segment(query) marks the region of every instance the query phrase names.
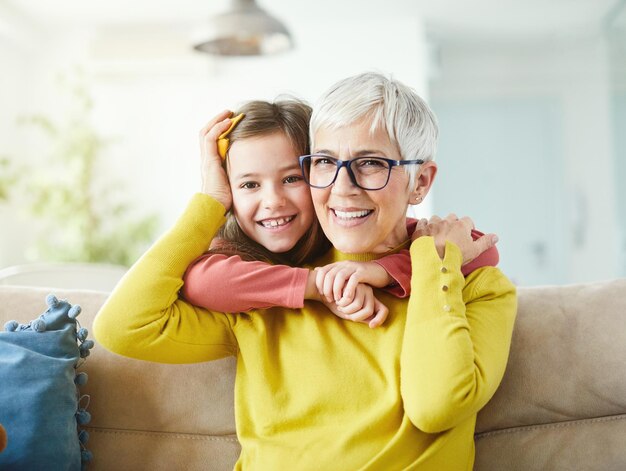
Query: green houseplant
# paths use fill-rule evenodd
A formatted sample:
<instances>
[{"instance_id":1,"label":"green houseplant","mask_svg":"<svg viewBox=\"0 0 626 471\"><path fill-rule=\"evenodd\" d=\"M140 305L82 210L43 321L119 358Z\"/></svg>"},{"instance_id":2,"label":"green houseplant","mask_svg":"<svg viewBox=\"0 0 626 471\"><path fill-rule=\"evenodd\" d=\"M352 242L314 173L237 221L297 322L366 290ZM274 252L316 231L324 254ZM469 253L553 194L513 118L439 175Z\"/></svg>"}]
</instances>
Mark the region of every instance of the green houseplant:
<instances>
[{"instance_id":1,"label":"green houseplant","mask_svg":"<svg viewBox=\"0 0 626 471\"><path fill-rule=\"evenodd\" d=\"M47 151L36 157L34 166L19 179L24 191L24 199L39 228L35 245L30 249L28 258L39 261L78 262L92 262L128 265L133 263L151 240L158 224L158 220L155 214L138 215L124 197L124 185L103 172L105 152L114 141L102 138L90 122L93 103L84 87L79 84L70 87L70 106L66 107L67 116L60 122L43 115L34 115L22 118L18 122L44 134ZM2 194L2 184L0 180L0 198Z\"/></svg>"},{"instance_id":2,"label":"green houseplant","mask_svg":"<svg viewBox=\"0 0 626 471\"><path fill-rule=\"evenodd\" d=\"M9 159L6 157L0 157L0 203L9 200L10 196L10 191L17 182L18 178L15 172L12 168Z\"/></svg>"}]
</instances>

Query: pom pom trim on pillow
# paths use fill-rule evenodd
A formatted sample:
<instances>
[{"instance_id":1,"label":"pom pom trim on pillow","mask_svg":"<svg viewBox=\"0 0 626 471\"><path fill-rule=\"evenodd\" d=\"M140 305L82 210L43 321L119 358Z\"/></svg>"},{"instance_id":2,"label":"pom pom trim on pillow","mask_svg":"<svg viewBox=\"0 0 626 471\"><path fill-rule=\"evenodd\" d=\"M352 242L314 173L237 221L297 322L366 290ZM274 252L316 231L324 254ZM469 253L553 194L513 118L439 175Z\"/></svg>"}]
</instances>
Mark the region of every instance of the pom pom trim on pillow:
<instances>
[{"instance_id":1,"label":"pom pom trim on pillow","mask_svg":"<svg viewBox=\"0 0 626 471\"><path fill-rule=\"evenodd\" d=\"M5 324L5 332L0 332L0 353L5 361L0 365L0 378L3 382L4 391L0 394L0 420L6 428L8 441L6 451L0 455L0 469L19 469L34 468L44 464L50 469L57 467L65 469L85 469L94 456L85 448L90 435L79 427L92 420L88 411L89 395L80 396L79 387L87 383L87 373L77 371L94 346L93 341L87 340L88 330L81 327L77 320L81 308L51 294L46 299L48 310L26 325L11 320ZM54 395L60 391L61 396L57 405ZM66 460L71 461L55 463L50 460ZM69 437L75 428L75 440ZM12 443L12 430L17 441ZM59 416L59 410L67 413ZM56 444L55 439L64 440Z\"/></svg>"}]
</instances>

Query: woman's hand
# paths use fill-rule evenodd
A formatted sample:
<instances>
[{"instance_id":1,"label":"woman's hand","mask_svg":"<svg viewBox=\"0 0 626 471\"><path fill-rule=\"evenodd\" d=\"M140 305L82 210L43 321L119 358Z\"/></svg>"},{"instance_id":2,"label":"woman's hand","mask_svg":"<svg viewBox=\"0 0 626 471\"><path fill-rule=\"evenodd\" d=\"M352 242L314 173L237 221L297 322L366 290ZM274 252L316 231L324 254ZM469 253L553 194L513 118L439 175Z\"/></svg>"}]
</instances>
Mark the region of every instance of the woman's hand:
<instances>
[{"instance_id":1,"label":"woman's hand","mask_svg":"<svg viewBox=\"0 0 626 471\"><path fill-rule=\"evenodd\" d=\"M232 196L228 178L223 166L223 162L218 153L217 146L217 138L230 127L232 111L225 110L220 113L210 120L205 127L202 128L199 134L199 139L201 155L201 182L202 180L201 192L213 197L221 203L228 211L232 204Z\"/></svg>"},{"instance_id":2,"label":"woman's hand","mask_svg":"<svg viewBox=\"0 0 626 471\"><path fill-rule=\"evenodd\" d=\"M432 216L430 220L422 219L418 221L416 228L412 236L413 240L423 236L433 236L439 257L443 259L445 254L445 245L447 241L453 243L459 247L463 258L462 264L468 263L474 259L483 252L495 245L499 238L494 234L487 234L475 240L472 239L471 231L474 227L473 221L469 217L458 218L455 214L451 214L443 219L437 216Z\"/></svg>"},{"instance_id":3,"label":"woman's hand","mask_svg":"<svg viewBox=\"0 0 626 471\"><path fill-rule=\"evenodd\" d=\"M382 324L387 317L389 312L387 307L374 296L373 287L362 283L357 286L353 301L348 305L341 307L333 302L329 302L322 298L321 302L325 304L330 311L336 316L346 320L368 324L370 328L374 328Z\"/></svg>"},{"instance_id":4,"label":"woman's hand","mask_svg":"<svg viewBox=\"0 0 626 471\"><path fill-rule=\"evenodd\" d=\"M346 306L352 302L356 293L357 286L361 283L365 283L375 287L381 288L387 286L393 281L384 268L380 265L374 262L365 262L343 261L329 264L315 269L316 285L318 291L323 298L328 302L336 302L338 306Z\"/></svg>"}]
</instances>

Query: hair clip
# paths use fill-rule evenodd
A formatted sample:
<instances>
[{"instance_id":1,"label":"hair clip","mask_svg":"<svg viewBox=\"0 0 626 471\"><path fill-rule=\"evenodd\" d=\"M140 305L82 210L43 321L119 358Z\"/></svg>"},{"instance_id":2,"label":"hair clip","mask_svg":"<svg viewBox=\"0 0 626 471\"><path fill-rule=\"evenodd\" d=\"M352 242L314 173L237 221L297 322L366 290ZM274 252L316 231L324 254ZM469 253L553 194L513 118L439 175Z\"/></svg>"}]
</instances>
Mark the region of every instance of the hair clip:
<instances>
[{"instance_id":1,"label":"hair clip","mask_svg":"<svg viewBox=\"0 0 626 471\"><path fill-rule=\"evenodd\" d=\"M244 114L242 113L231 119L231 123L229 128L218 137L217 142L218 153L223 160L225 159L229 147L230 139L227 137L232 131L239 122L244 118Z\"/></svg>"}]
</instances>

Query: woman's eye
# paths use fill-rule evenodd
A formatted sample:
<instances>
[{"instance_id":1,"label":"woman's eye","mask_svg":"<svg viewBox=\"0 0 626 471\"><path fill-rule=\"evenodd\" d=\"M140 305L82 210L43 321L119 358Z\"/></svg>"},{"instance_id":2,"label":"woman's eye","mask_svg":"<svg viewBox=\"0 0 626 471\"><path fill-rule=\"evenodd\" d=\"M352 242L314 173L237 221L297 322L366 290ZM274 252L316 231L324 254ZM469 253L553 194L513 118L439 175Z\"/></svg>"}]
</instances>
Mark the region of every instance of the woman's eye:
<instances>
[{"instance_id":1,"label":"woman's eye","mask_svg":"<svg viewBox=\"0 0 626 471\"><path fill-rule=\"evenodd\" d=\"M254 182L245 182L240 185L240 188L245 189L253 189L258 187L259 186L258 183Z\"/></svg>"},{"instance_id":2,"label":"woman's eye","mask_svg":"<svg viewBox=\"0 0 626 471\"><path fill-rule=\"evenodd\" d=\"M299 175L292 175L294 176L289 176L284 179L283 182L286 183L295 183L299 182L303 180L303 177Z\"/></svg>"},{"instance_id":3,"label":"woman's eye","mask_svg":"<svg viewBox=\"0 0 626 471\"><path fill-rule=\"evenodd\" d=\"M318 157L318 158L313 159L312 164L313 166L317 166L334 165L334 162L329 158L322 157Z\"/></svg>"},{"instance_id":4,"label":"woman's eye","mask_svg":"<svg viewBox=\"0 0 626 471\"><path fill-rule=\"evenodd\" d=\"M383 161L378 159L361 159L363 160L359 160L358 165L361 167L383 167L387 164Z\"/></svg>"}]
</instances>

